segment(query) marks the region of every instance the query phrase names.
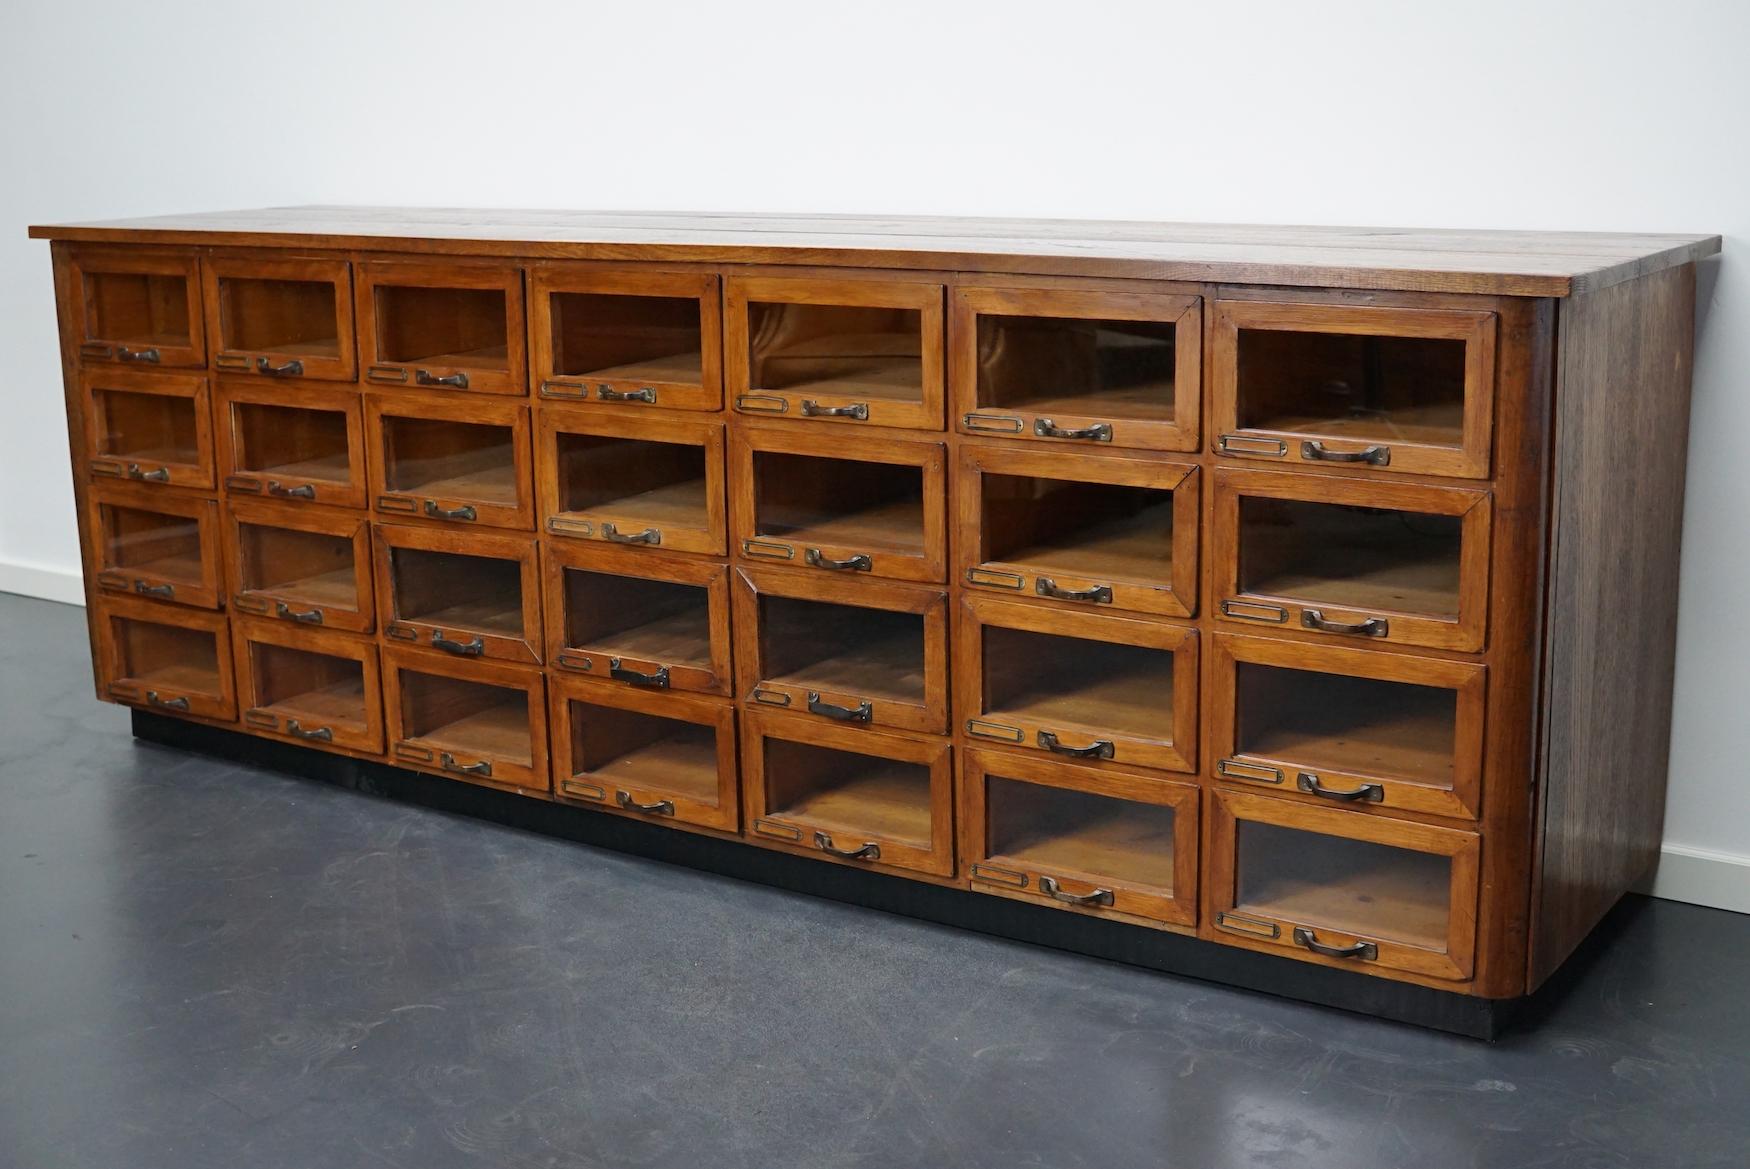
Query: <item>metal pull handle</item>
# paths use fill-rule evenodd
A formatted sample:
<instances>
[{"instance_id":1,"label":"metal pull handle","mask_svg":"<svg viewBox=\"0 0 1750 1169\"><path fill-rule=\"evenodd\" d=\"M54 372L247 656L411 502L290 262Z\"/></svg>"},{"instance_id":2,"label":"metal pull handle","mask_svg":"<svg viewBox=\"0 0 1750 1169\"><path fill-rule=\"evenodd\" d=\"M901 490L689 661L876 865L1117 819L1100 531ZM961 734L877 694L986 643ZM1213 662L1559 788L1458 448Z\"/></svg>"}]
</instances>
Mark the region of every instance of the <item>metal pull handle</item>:
<instances>
[{"instance_id":1,"label":"metal pull handle","mask_svg":"<svg viewBox=\"0 0 1750 1169\"><path fill-rule=\"evenodd\" d=\"M1378 956L1377 944L1367 942L1359 942L1343 947L1332 946L1318 942L1313 931L1303 927L1295 927L1291 933L1294 942L1314 953L1333 958L1352 958L1364 960L1376 960Z\"/></svg>"},{"instance_id":2,"label":"metal pull handle","mask_svg":"<svg viewBox=\"0 0 1750 1169\"><path fill-rule=\"evenodd\" d=\"M841 560L837 560L825 557L819 548L807 548L804 557L805 563L814 567L831 570L858 571L872 571L872 558L866 554L856 554Z\"/></svg>"},{"instance_id":3,"label":"metal pull handle","mask_svg":"<svg viewBox=\"0 0 1750 1169\"><path fill-rule=\"evenodd\" d=\"M430 645L435 648L460 656L480 656L484 650L483 637L477 636L467 642L459 642L446 638L441 629L433 629Z\"/></svg>"},{"instance_id":4,"label":"metal pull handle","mask_svg":"<svg viewBox=\"0 0 1750 1169\"><path fill-rule=\"evenodd\" d=\"M661 688L668 688L670 684L670 674L669 667L663 666L651 673L635 671L621 666L622 659L615 657L610 659L610 678L638 686Z\"/></svg>"},{"instance_id":5,"label":"metal pull handle","mask_svg":"<svg viewBox=\"0 0 1750 1169\"><path fill-rule=\"evenodd\" d=\"M1324 787L1316 773L1299 772L1296 785L1300 791L1338 802L1383 802L1385 789L1379 783L1364 783L1352 789L1333 789Z\"/></svg>"},{"instance_id":6,"label":"metal pull handle","mask_svg":"<svg viewBox=\"0 0 1750 1169\"><path fill-rule=\"evenodd\" d=\"M160 466L150 471L144 470L139 463L129 463L126 468L127 477L134 480L157 482L168 482L170 478L169 468Z\"/></svg>"},{"instance_id":7,"label":"metal pull handle","mask_svg":"<svg viewBox=\"0 0 1750 1169\"><path fill-rule=\"evenodd\" d=\"M270 480L267 484L266 490L269 495L284 498L311 500L315 498L316 492L314 485L310 484L303 484L289 487L277 481Z\"/></svg>"},{"instance_id":8,"label":"metal pull handle","mask_svg":"<svg viewBox=\"0 0 1750 1169\"><path fill-rule=\"evenodd\" d=\"M1041 577L1036 580L1035 590L1038 595L1062 600L1071 601L1110 604L1113 596L1111 587L1107 585L1097 585L1086 589L1076 590L1060 588L1051 577Z\"/></svg>"},{"instance_id":9,"label":"metal pull handle","mask_svg":"<svg viewBox=\"0 0 1750 1169\"><path fill-rule=\"evenodd\" d=\"M1071 747L1063 744L1055 733L1041 729L1037 734L1037 741L1039 745L1055 753L1069 757L1110 759L1114 757L1114 744L1112 740L1097 739L1085 747Z\"/></svg>"},{"instance_id":10,"label":"metal pull handle","mask_svg":"<svg viewBox=\"0 0 1750 1169\"><path fill-rule=\"evenodd\" d=\"M814 842L819 849L837 857L859 860L878 860L881 855L880 845L875 842L867 842L855 849L842 849L835 847L831 836L827 832L817 830L814 836Z\"/></svg>"},{"instance_id":11,"label":"metal pull handle","mask_svg":"<svg viewBox=\"0 0 1750 1169\"><path fill-rule=\"evenodd\" d=\"M424 500L423 511L427 517L440 519L471 522L477 520L477 510L471 505L463 505L450 509L441 508L435 500Z\"/></svg>"},{"instance_id":12,"label":"metal pull handle","mask_svg":"<svg viewBox=\"0 0 1750 1169\"><path fill-rule=\"evenodd\" d=\"M657 399L656 390L652 387L644 387L634 391L618 391L607 385L600 385L597 389L598 400L606 401L655 403Z\"/></svg>"},{"instance_id":13,"label":"metal pull handle","mask_svg":"<svg viewBox=\"0 0 1750 1169\"><path fill-rule=\"evenodd\" d=\"M1113 891L1106 888L1097 888L1087 894L1073 894L1063 891L1056 879L1049 876L1041 876L1039 880L1039 889L1049 896L1066 904L1088 906L1111 906L1114 901Z\"/></svg>"},{"instance_id":14,"label":"metal pull handle","mask_svg":"<svg viewBox=\"0 0 1750 1169\"><path fill-rule=\"evenodd\" d=\"M441 752L440 757L440 765L444 770L460 774L477 775L487 777L492 776L492 764L490 760L483 760L470 764L460 764L450 752Z\"/></svg>"},{"instance_id":15,"label":"metal pull handle","mask_svg":"<svg viewBox=\"0 0 1750 1169\"><path fill-rule=\"evenodd\" d=\"M870 411L867 403L856 403L835 407L824 407L814 400L803 399L800 404L800 414L805 417L845 417L857 420L867 420Z\"/></svg>"},{"instance_id":16,"label":"metal pull handle","mask_svg":"<svg viewBox=\"0 0 1750 1169\"><path fill-rule=\"evenodd\" d=\"M291 609L285 602L276 602L275 612L278 617L306 624L323 624L324 612L320 607L301 611Z\"/></svg>"},{"instance_id":17,"label":"metal pull handle","mask_svg":"<svg viewBox=\"0 0 1750 1169\"><path fill-rule=\"evenodd\" d=\"M298 376L304 374L304 363L298 359L294 359L277 366L272 364L267 357L257 357L256 368L258 373L270 376Z\"/></svg>"},{"instance_id":18,"label":"metal pull handle","mask_svg":"<svg viewBox=\"0 0 1750 1169\"><path fill-rule=\"evenodd\" d=\"M1383 618L1369 618L1359 622L1351 623L1336 622L1326 619L1319 609L1307 609L1302 612L1302 626L1308 629L1331 633L1375 637L1386 637L1389 630L1389 622Z\"/></svg>"},{"instance_id":19,"label":"metal pull handle","mask_svg":"<svg viewBox=\"0 0 1750 1169\"><path fill-rule=\"evenodd\" d=\"M464 372L459 372L446 376L437 376L424 369L415 369L415 383L422 386L437 386L459 388L466 389L469 384L469 376Z\"/></svg>"},{"instance_id":20,"label":"metal pull handle","mask_svg":"<svg viewBox=\"0 0 1750 1169\"><path fill-rule=\"evenodd\" d=\"M841 721L870 722L872 718L872 706L869 700L861 700L856 707L847 707L822 701L818 692L811 691L807 693L807 712Z\"/></svg>"},{"instance_id":21,"label":"metal pull handle","mask_svg":"<svg viewBox=\"0 0 1750 1169\"><path fill-rule=\"evenodd\" d=\"M1096 423L1080 429L1060 428L1049 418L1040 417L1035 419L1033 429L1035 436L1105 442L1112 442L1112 426L1107 423Z\"/></svg>"},{"instance_id":22,"label":"metal pull handle","mask_svg":"<svg viewBox=\"0 0 1750 1169\"><path fill-rule=\"evenodd\" d=\"M166 584L152 585L143 580L134 580L133 585L133 590L143 596L170 599L174 598L175 588L173 584Z\"/></svg>"},{"instance_id":23,"label":"metal pull handle","mask_svg":"<svg viewBox=\"0 0 1750 1169\"><path fill-rule=\"evenodd\" d=\"M603 538L611 542L631 544L659 545L661 541L661 530L652 526L636 533L621 533L612 522L601 524L601 533Z\"/></svg>"},{"instance_id":24,"label":"metal pull handle","mask_svg":"<svg viewBox=\"0 0 1750 1169\"><path fill-rule=\"evenodd\" d=\"M645 814L662 815L674 815L676 805L670 800L664 799L651 803L642 803L635 801L628 791L620 790L614 795L618 806L627 810Z\"/></svg>"},{"instance_id":25,"label":"metal pull handle","mask_svg":"<svg viewBox=\"0 0 1750 1169\"><path fill-rule=\"evenodd\" d=\"M326 726L304 729L296 719L289 719L286 724L287 733L299 739L327 742L333 742L333 730Z\"/></svg>"},{"instance_id":26,"label":"metal pull handle","mask_svg":"<svg viewBox=\"0 0 1750 1169\"><path fill-rule=\"evenodd\" d=\"M1388 445L1372 444L1360 450L1347 452L1328 450L1321 441L1309 440L1301 442L1302 459L1335 463L1363 463L1375 466L1386 466L1390 463L1391 449Z\"/></svg>"},{"instance_id":27,"label":"metal pull handle","mask_svg":"<svg viewBox=\"0 0 1750 1169\"><path fill-rule=\"evenodd\" d=\"M190 703L187 697L181 696L167 699L160 696L156 690L148 690L146 697L149 705L159 708L185 712L190 709Z\"/></svg>"},{"instance_id":28,"label":"metal pull handle","mask_svg":"<svg viewBox=\"0 0 1750 1169\"><path fill-rule=\"evenodd\" d=\"M157 364L161 362L161 354L158 348L149 348L141 350L133 350L121 345L116 351L117 358L124 362L131 362Z\"/></svg>"}]
</instances>

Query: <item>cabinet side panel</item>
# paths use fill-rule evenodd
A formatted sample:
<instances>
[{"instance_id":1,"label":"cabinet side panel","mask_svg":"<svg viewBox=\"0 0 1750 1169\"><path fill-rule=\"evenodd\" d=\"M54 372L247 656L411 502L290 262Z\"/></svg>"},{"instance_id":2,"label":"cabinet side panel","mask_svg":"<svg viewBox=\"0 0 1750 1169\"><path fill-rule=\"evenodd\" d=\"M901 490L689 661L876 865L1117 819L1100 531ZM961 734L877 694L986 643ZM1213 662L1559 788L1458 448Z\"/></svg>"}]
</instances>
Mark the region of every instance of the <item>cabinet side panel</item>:
<instances>
[{"instance_id":1,"label":"cabinet side panel","mask_svg":"<svg viewBox=\"0 0 1750 1169\"><path fill-rule=\"evenodd\" d=\"M1540 843L1528 982L1534 988L1554 971L1605 913L1654 864L1662 834L1674 668L1678 572L1693 350L1695 271L1688 264L1567 300L1560 308L1550 578L1544 662L1544 748Z\"/></svg>"},{"instance_id":2,"label":"cabinet side panel","mask_svg":"<svg viewBox=\"0 0 1750 1169\"><path fill-rule=\"evenodd\" d=\"M99 698L106 699L98 666L97 613L92 601L96 567L94 556L95 533L90 531L87 498L89 491L85 433L86 427L84 398L81 390L76 356L81 337L81 306L69 245L58 241L51 244L70 456L81 559L82 577L91 659L93 663L92 685Z\"/></svg>"}]
</instances>

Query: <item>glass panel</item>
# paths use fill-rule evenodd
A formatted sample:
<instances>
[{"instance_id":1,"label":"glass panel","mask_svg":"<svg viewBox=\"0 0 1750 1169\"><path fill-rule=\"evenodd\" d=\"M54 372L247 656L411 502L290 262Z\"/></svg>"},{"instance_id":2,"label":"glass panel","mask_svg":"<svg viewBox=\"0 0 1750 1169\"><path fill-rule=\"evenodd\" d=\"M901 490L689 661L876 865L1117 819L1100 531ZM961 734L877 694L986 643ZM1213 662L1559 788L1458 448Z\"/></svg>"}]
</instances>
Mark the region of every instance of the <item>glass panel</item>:
<instances>
[{"instance_id":1,"label":"glass panel","mask_svg":"<svg viewBox=\"0 0 1750 1169\"><path fill-rule=\"evenodd\" d=\"M568 705L574 774L608 786L616 785L636 791L658 791L713 805L718 801L718 775L715 727L693 722L571 700Z\"/></svg>"},{"instance_id":2,"label":"glass panel","mask_svg":"<svg viewBox=\"0 0 1750 1169\"><path fill-rule=\"evenodd\" d=\"M275 475L298 480L318 480L346 483L350 477L347 420L344 412L237 402L233 406L239 470Z\"/></svg>"},{"instance_id":3,"label":"glass panel","mask_svg":"<svg viewBox=\"0 0 1750 1169\"><path fill-rule=\"evenodd\" d=\"M982 628L985 712L1043 723L1068 723L1164 741L1170 739L1174 723L1174 654L1165 650L987 625Z\"/></svg>"},{"instance_id":4,"label":"glass panel","mask_svg":"<svg viewBox=\"0 0 1750 1169\"><path fill-rule=\"evenodd\" d=\"M838 845L854 847L864 835L903 841L927 848L930 842L930 772L923 765L770 737L764 740L767 807L772 814L802 821L848 837Z\"/></svg>"},{"instance_id":5,"label":"glass panel","mask_svg":"<svg viewBox=\"0 0 1750 1169\"><path fill-rule=\"evenodd\" d=\"M921 556L924 546L922 469L915 466L755 451L756 534L813 543L886 548Z\"/></svg>"},{"instance_id":6,"label":"glass panel","mask_svg":"<svg viewBox=\"0 0 1750 1169\"><path fill-rule=\"evenodd\" d=\"M510 637L521 637L524 633L521 564L515 560L396 547L390 547L390 555L394 618L448 628L475 630Z\"/></svg>"},{"instance_id":7,"label":"glass panel","mask_svg":"<svg viewBox=\"0 0 1750 1169\"><path fill-rule=\"evenodd\" d=\"M1174 416L1176 323L1169 321L1130 321L994 315L979 315L977 405L1045 413L1059 411L1147 421L1171 421Z\"/></svg>"},{"instance_id":8,"label":"glass panel","mask_svg":"<svg viewBox=\"0 0 1750 1169\"><path fill-rule=\"evenodd\" d=\"M195 518L105 503L100 506L103 567L128 570L133 573L196 586L203 584L203 550L200 538L200 526Z\"/></svg>"},{"instance_id":9,"label":"glass panel","mask_svg":"<svg viewBox=\"0 0 1750 1169\"><path fill-rule=\"evenodd\" d=\"M1444 951L1448 932L1451 871L1450 857L1258 822L1241 820L1236 827L1236 910L1250 910L1277 918Z\"/></svg>"},{"instance_id":10,"label":"glass panel","mask_svg":"<svg viewBox=\"0 0 1750 1169\"><path fill-rule=\"evenodd\" d=\"M187 279L180 275L92 272L84 273L88 336L135 346L185 347L191 345Z\"/></svg>"},{"instance_id":11,"label":"glass panel","mask_svg":"<svg viewBox=\"0 0 1750 1169\"><path fill-rule=\"evenodd\" d=\"M1143 885L1171 893L1174 880L1174 810L1170 807L991 776L986 780L988 854L1003 857L1049 873L1068 871L1129 885Z\"/></svg>"},{"instance_id":12,"label":"glass panel","mask_svg":"<svg viewBox=\"0 0 1750 1169\"><path fill-rule=\"evenodd\" d=\"M121 677L168 690L218 694L221 689L217 637L209 632L130 618L113 618Z\"/></svg>"},{"instance_id":13,"label":"glass panel","mask_svg":"<svg viewBox=\"0 0 1750 1169\"><path fill-rule=\"evenodd\" d=\"M439 365L508 369L506 294L502 289L475 289L379 285L375 289L378 356L383 361L401 363L426 362Z\"/></svg>"},{"instance_id":14,"label":"glass panel","mask_svg":"<svg viewBox=\"0 0 1750 1169\"><path fill-rule=\"evenodd\" d=\"M643 522L659 529L668 526L702 528L708 525L705 452L702 446L628 439L592 434L558 433L560 509L577 513L606 508L629 522Z\"/></svg>"},{"instance_id":15,"label":"glass panel","mask_svg":"<svg viewBox=\"0 0 1750 1169\"><path fill-rule=\"evenodd\" d=\"M181 396L141 393L112 389L98 389L94 394L97 401L99 423L97 454L147 463L198 465L201 461L197 435L196 413L193 399Z\"/></svg>"},{"instance_id":16,"label":"glass panel","mask_svg":"<svg viewBox=\"0 0 1750 1169\"><path fill-rule=\"evenodd\" d=\"M340 350L335 285L328 281L256 279L230 277L219 280L221 327L225 348L317 357L338 357Z\"/></svg>"},{"instance_id":17,"label":"glass panel","mask_svg":"<svg viewBox=\"0 0 1750 1169\"><path fill-rule=\"evenodd\" d=\"M384 415L385 479L389 491L457 498L514 506L518 497L512 427L390 415Z\"/></svg>"},{"instance_id":18,"label":"glass panel","mask_svg":"<svg viewBox=\"0 0 1750 1169\"><path fill-rule=\"evenodd\" d=\"M1450 789L1453 781L1458 697L1452 689L1243 662L1236 669L1236 746L1239 753L1291 761L1301 766L1399 778Z\"/></svg>"},{"instance_id":19,"label":"glass panel","mask_svg":"<svg viewBox=\"0 0 1750 1169\"><path fill-rule=\"evenodd\" d=\"M985 474L982 478L982 560L1021 565L1038 572L1102 578L1123 578L1159 581L1171 579L1173 531L1173 492L1169 490L1077 481Z\"/></svg>"},{"instance_id":20,"label":"glass panel","mask_svg":"<svg viewBox=\"0 0 1750 1169\"><path fill-rule=\"evenodd\" d=\"M240 589L264 592L317 607L358 610L359 605L353 540L344 536L242 522L238 523Z\"/></svg>"},{"instance_id":21,"label":"glass panel","mask_svg":"<svg viewBox=\"0 0 1750 1169\"><path fill-rule=\"evenodd\" d=\"M530 722L527 692L520 688L510 688L403 669L400 676L404 730L408 738L416 738L434 749L469 758L487 756L532 766Z\"/></svg>"},{"instance_id":22,"label":"glass panel","mask_svg":"<svg viewBox=\"0 0 1750 1169\"><path fill-rule=\"evenodd\" d=\"M822 393L915 402L922 401L921 311L909 309L756 302L748 304L751 388L798 393Z\"/></svg>"},{"instance_id":23,"label":"glass panel","mask_svg":"<svg viewBox=\"0 0 1750 1169\"><path fill-rule=\"evenodd\" d=\"M567 568L564 578L564 645L574 648L587 648L603 654L708 669L712 665L708 591L700 586Z\"/></svg>"},{"instance_id":24,"label":"glass panel","mask_svg":"<svg viewBox=\"0 0 1750 1169\"><path fill-rule=\"evenodd\" d=\"M253 641L249 645L253 683L252 706L273 709L284 717L307 721L312 727L341 721L363 727L367 720L363 664L358 660Z\"/></svg>"},{"instance_id":25,"label":"glass panel","mask_svg":"<svg viewBox=\"0 0 1750 1169\"><path fill-rule=\"evenodd\" d=\"M551 298L554 374L561 376L697 384L702 378L702 344L700 302L695 298L569 293L554 293Z\"/></svg>"},{"instance_id":26,"label":"glass panel","mask_svg":"<svg viewBox=\"0 0 1750 1169\"><path fill-rule=\"evenodd\" d=\"M1388 610L1448 617L1458 616L1461 538L1461 517L1241 495L1239 502L1239 584L1241 592L1284 597L1363 610Z\"/></svg>"},{"instance_id":27,"label":"glass panel","mask_svg":"<svg viewBox=\"0 0 1750 1169\"><path fill-rule=\"evenodd\" d=\"M1359 440L1397 440L1461 447L1466 344L1460 340L1243 329L1238 334L1237 379L1238 422L1242 428L1325 434Z\"/></svg>"},{"instance_id":28,"label":"glass panel","mask_svg":"<svg viewBox=\"0 0 1750 1169\"><path fill-rule=\"evenodd\" d=\"M871 698L918 704L925 702L925 639L923 615L767 595L760 597L760 648L764 680Z\"/></svg>"}]
</instances>

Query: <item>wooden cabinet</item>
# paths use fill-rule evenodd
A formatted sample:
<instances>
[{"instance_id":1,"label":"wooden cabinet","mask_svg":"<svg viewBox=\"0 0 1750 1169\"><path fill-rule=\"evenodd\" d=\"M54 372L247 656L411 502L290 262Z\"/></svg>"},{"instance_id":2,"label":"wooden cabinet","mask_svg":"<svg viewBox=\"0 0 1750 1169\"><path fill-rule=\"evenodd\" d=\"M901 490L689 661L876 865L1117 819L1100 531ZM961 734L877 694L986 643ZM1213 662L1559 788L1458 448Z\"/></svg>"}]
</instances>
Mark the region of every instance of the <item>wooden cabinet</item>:
<instances>
[{"instance_id":1,"label":"wooden cabinet","mask_svg":"<svg viewBox=\"0 0 1750 1169\"><path fill-rule=\"evenodd\" d=\"M724 484L724 428L720 422L612 415L605 412L545 407L541 413L538 443L541 510L545 532L633 547L721 555L726 551Z\"/></svg>"},{"instance_id":2,"label":"wooden cabinet","mask_svg":"<svg viewBox=\"0 0 1750 1169\"><path fill-rule=\"evenodd\" d=\"M212 490L215 482L208 381L202 376L94 367L82 373L80 388L84 418L85 455L91 475L150 483Z\"/></svg>"},{"instance_id":3,"label":"wooden cabinet","mask_svg":"<svg viewBox=\"0 0 1750 1169\"><path fill-rule=\"evenodd\" d=\"M376 756L385 747L378 648L371 641L339 633L246 618L234 622L236 664L243 724L255 731L318 747L345 747Z\"/></svg>"},{"instance_id":4,"label":"wooden cabinet","mask_svg":"<svg viewBox=\"0 0 1750 1169\"><path fill-rule=\"evenodd\" d=\"M80 248L72 254L70 266L79 358L88 362L110 362L147 367L204 367L206 354L198 259L193 252L137 248Z\"/></svg>"},{"instance_id":5,"label":"wooden cabinet","mask_svg":"<svg viewBox=\"0 0 1750 1169\"><path fill-rule=\"evenodd\" d=\"M95 483L87 496L88 526L94 548L95 585L104 592L131 594L207 609L220 608L223 594L218 508L212 500L177 496L132 483Z\"/></svg>"},{"instance_id":6,"label":"wooden cabinet","mask_svg":"<svg viewBox=\"0 0 1750 1169\"><path fill-rule=\"evenodd\" d=\"M313 385L295 387L226 380L220 381L216 408L220 473L227 493L257 495L288 501L306 501L355 508L367 507L366 457L361 404L357 394Z\"/></svg>"},{"instance_id":7,"label":"wooden cabinet","mask_svg":"<svg viewBox=\"0 0 1750 1169\"><path fill-rule=\"evenodd\" d=\"M269 377L302 377L355 382L357 371L350 263L341 259L314 258L280 259L226 254L207 257L202 266L207 332L214 347L213 363L218 371Z\"/></svg>"},{"instance_id":8,"label":"wooden cabinet","mask_svg":"<svg viewBox=\"0 0 1750 1169\"><path fill-rule=\"evenodd\" d=\"M708 273L556 264L539 266L530 273L531 355L541 398L621 406L713 411L722 407L721 314L718 276Z\"/></svg>"},{"instance_id":9,"label":"wooden cabinet","mask_svg":"<svg viewBox=\"0 0 1750 1169\"><path fill-rule=\"evenodd\" d=\"M534 664L541 663L544 643L536 543L525 536L398 525L379 524L374 527L375 587L384 638L416 645L461 658L487 658Z\"/></svg>"},{"instance_id":10,"label":"wooden cabinet","mask_svg":"<svg viewBox=\"0 0 1750 1169\"><path fill-rule=\"evenodd\" d=\"M377 385L515 395L527 393L522 270L512 266L366 261L356 267L359 348L366 381Z\"/></svg>"},{"instance_id":11,"label":"wooden cabinet","mask_svg":"<svg viewBox=\"0 0 1750 1169\"><path fill-rule=\"evenodd\" d=\"M533 529L535 508L528 409L520 404L487 400L444 399L414 394L366 395L365 417L374 510L388 517L409 516L446 524L475 524L518 529Z\"/></svg>"},{"instance_id":12,"label":"wooden cabinet","mask_svg":"<svg viewBox=\"0 0 1750 1169\"><path fill-rule=\"evenodd\" d=\"M314 626L366 633L375 630L369 522L359 513L302 505L232 498L225 509L225 557L229 577L231 606L240 612Z\"/></svg>"}]
</instances>

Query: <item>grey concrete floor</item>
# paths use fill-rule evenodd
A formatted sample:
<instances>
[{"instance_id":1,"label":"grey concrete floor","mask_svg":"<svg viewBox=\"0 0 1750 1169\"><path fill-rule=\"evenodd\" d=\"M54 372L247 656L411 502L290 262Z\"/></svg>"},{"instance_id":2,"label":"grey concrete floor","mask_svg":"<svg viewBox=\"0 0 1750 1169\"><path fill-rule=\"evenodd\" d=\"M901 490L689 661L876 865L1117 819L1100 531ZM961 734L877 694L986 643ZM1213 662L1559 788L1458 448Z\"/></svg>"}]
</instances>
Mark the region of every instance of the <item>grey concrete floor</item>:
<instances>
[{"instance_id":1,"label":"grey concrete floor","mask_svg":"<svg viewBox=\"0 0 1750 1169\"><path fill-rule=\"evenodd\" d=\"M1450 1167L1741 1167L1750 1162L1750 917L1656 901L1627 907L1619 935L1540 1026L1491 1045L1025 946L693 872L133 742L126 712L91 698L82 613L69 607L0 596L0 1167L270 1169L281 1167L853 1167Z\"/></svg>"}]
</instances>

